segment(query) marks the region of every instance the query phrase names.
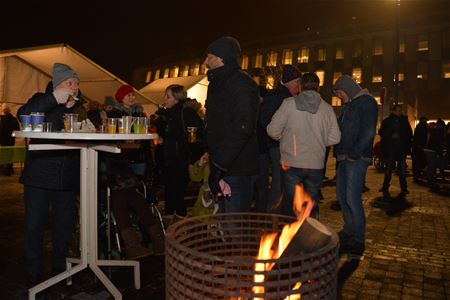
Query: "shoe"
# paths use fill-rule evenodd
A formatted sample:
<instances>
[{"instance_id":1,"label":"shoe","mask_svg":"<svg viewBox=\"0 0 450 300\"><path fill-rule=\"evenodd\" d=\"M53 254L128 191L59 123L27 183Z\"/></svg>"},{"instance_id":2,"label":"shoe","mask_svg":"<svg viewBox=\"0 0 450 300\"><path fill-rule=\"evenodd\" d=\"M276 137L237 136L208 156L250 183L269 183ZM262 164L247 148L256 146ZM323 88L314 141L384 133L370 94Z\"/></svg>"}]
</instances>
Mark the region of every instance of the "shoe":
<instances>
[{"instance_id":1,"label":"shoe","mask_svg":"<svg viewBox=\"0 0 450 300\"><path fill-rule=\"evenodd\" d=\"M364 185L363 188L362 193L364 193L370 191L370 188Z\"/></svg>"},{"instance_id":2,"label":"shoe","mask_svg":"<svg viewBox=\"0 0 450 300\"><path fill-rule=\"evenodd\" d=\"M341 211L341 207L339 201L333 201L330 206L331 209L337 211Z\"/></svg>"},{"instance_id":3,"label":"shoe","mask_svg":"<svg viewBox=\"0 0 450 300\"><path fill-rule=\"evenodd\" d=\"M338 232L339 242L342 244L347 242L351 237L351 236L346 233L342 230Z\"/></svg>"},{"instance_id":4,"label":"shoe","mask_svg":"<svg viewBox=\"0 0 450 300\"><path fill-rule=\"evenodd\" d=\"M364 243L359 242L355 240L351 237L350 239L340 245L339 250L339 254L341 255L345 254L349 255L353 255L362 256L365 250L365 247Z\"/></svg>"},{"instance_id":5,"label":"shoe","mask_svg":"<svg viewBox=\"0 0 450 300\"><path fill-rule=\"evenodd\" d=\"M148 256L153 254L149 249L142 246L141 243L141 238L140 233L133 228L129 227L121 231L121 236L126 248L126 253L127 259L137 259Z\"/></svg>"},{"instance_id":6,"label":"shoe","mask_svg":"<svg viewBox=\"0 0 450 300\"><path fill-rule=\"evenodd\" d=\"M165 254L165 238L164 233L159 223L157 222L151 226L150 227L147 232L151 240L153 249L153 252L155 256L160 256Z\"/></svg>"},{"instance_id":7,"label":"shoe","mask_svg":"<svg viewBox=\"0 0 450 300\"><path fill-rule=\"evenodd\" d=\"M403 190L402 189L400 194L405 195L409 194L409 191L406 189Z\"/></svg>"}]
</instances>

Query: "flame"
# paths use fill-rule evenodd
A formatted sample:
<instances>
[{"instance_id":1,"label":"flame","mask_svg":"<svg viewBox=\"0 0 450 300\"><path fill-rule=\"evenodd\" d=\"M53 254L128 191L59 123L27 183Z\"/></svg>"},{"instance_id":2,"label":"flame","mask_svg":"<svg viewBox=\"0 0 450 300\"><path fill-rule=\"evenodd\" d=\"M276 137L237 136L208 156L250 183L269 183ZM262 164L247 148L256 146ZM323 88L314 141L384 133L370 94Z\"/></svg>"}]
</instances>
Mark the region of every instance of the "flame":
<instances>
[{"instance_id":1,"label":"flame","mask_svg":"<svg viewBox=\"0 0 450 300\"><path fill-rule=\"evenodd\" d=\"M310 214L314 203L311 199L308 194L305 193L302 185L297 185L295 191L293 206L293 210L297 217L297 221L290 224L285 225L282 230L281 234L276 232L267 234L262 236L260 242L260 247L258 253L257 260L279 259L305 220ZM262 272L271 270L275 263L255 263L255 272ZM263 274L254 274L254 282L259 284L263 283L265 279ZM264 293L264 286L254 286L252 290L255 294ZM301 295L290 295L283 300L296 300L300 299ZM301 282L297 282L293 288L294 291L301 287ZM264 299L262 298L256 297L253 299ZM276 243L278 237L278 243Z\"/></svg>"}]
</instances>

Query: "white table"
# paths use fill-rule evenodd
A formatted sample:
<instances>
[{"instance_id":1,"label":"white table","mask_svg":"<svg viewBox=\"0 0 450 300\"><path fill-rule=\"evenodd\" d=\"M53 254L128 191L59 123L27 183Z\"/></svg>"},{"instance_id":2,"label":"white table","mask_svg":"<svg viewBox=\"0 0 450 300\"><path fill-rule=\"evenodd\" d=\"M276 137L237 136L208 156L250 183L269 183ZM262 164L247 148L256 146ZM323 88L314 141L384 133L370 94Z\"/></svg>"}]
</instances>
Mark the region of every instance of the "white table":
<instances>
[{"instance_id":1,"label":"white table","mask_svg":"<svg viewBox=\"0 0 450 300\"><path fill-rule=\"evenodd\" d=\"M71 276L84 269L89 267L114 297L116 299L122 299L122 295L103 272L100 270L99 266L130 266L134 268L134 284L136 289L140 289L140 266L138 261L124 260L99 260L97 254L98 254L97 217L97 173L98 151L102 151L114 153L121 153L121 148L117 145L105 144L105 141L150 140L158 138L158 134L116 134L94 133L32 132L15 131L13 135L17 137L26 138L30 138L49 139L49 144L29 144L28 151L39 150L65 150L80 149L80 242L81 258L67 258L67 270L29 289L29 299L34 300L37 293L67 278L67 283L71 285ZM70 140L72 143L60 144L50 143L53 140Z\"/></svg>"}]
</instances>

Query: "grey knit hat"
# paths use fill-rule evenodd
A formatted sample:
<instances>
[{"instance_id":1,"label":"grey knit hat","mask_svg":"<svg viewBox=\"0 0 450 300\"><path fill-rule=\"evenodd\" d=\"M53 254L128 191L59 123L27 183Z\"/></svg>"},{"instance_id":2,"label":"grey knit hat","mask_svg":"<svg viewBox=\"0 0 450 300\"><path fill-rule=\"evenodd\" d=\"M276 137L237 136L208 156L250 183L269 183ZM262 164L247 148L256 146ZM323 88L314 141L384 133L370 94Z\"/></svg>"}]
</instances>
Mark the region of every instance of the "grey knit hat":
<instances>
[{"instance_id":1,"label":"grey knit hat","mask_svg":"<svg viewBox=\"0 0 450 300\"><path fill-rule=\"evenodd\" d=\"M333 94L337 94L336 93L337 90L341 90L345 92L351 101L362 89L354 80L353 78L348 75L343 75L337 79L333 88Z\"/></svg>"},{"instance_id":2,"label":"grey knit hat","mask_svg":"<svg viewBox=\"0 0 450 300\"><path fill-rule=\"evenodd\" d=\"M59 84L67 79L71 78L75 78L79 81L80 81L80 77L79 76L75 71L71 69L71 67L65 64L59 63L55 63L53 66L53 77L52 81L53 85L53 88L56 88Z\"/></svg>"}]
</instances>

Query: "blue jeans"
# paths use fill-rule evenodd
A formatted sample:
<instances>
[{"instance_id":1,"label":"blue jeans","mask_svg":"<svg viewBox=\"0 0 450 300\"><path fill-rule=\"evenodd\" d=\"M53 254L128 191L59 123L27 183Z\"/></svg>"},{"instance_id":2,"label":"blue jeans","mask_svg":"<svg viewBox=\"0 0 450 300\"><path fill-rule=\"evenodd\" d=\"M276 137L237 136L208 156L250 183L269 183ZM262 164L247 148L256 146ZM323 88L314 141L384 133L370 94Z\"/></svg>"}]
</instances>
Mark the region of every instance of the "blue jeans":
<instances>
[{"instance_id":1,"label":"blue jeans","mask_svg":"<svg viewBox=\"0 0 450 300\"><path fill-rule=\"evenodd\" d=\"M343 232L345 233L358 242L365 243L365 218L364 209L361 197L364 181L364 179L369 162L362 160L353 161L345 160L339 162L337 169L336 187L337 199L339 200L343 214L344 220L344 225Z\"/></svg>"},{"instance_id":2,"label":"blue jeans","mask_svg":"<svg viewBox=\"0 0 450 300\"><path fill-rule=\"evenodd\" d=\"M295 216L293 209L293 202L295 191L296 186L303 183L304 190L311 198L314 202L314 206L311 213L311 217L318 219L319 217L319 209L318 204L321 186L323 178L323 169L307 169L291 167L285 171L284 171L283 175L285 191L285 196L281 203L279 213L290 216Z\"/></svg>"},{"instance_id":3,"label":"blue jeans","mask_svg":"<svg viewBox=\"0 0 450 300\"><path fill-rule=\"evenodd\" d=\"M253 193L255 185L258 175L253 175L251 176L226 176L222 179L229 184L231 188L231 197L223 199L219 201L219 213L232 213L245 212L243 213L251 212L251 202L253 197Z\"/></svg>"},{"instance_id":4,"label":"blue jeans","mask_svg":"<svg viewBox=\"0 0 450 300\"><path fill-rule=\"evenodd\" d=\"M272 179L270 191L267 206L267 211L269 211L278 201L283 191L282 173L281 166L281 162L280 147L275 147L269 149L270 160L272 173Z\"/></svg>"}]
</instances>

